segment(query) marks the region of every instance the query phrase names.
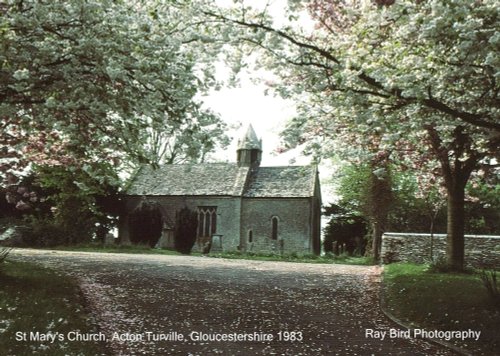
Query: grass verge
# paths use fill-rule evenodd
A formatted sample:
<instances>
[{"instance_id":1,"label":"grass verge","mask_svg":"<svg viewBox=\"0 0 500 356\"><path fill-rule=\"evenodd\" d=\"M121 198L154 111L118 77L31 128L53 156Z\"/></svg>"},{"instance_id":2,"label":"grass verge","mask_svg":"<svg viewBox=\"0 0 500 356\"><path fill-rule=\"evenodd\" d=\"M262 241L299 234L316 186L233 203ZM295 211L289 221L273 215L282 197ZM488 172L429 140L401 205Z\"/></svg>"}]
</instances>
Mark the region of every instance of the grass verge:
<instances>
[{"instance_id":1,"label":"grass verge","mask_svg":"<svg viewBox=\"0 0 500 356\"><path fill-rule=\"evenodd\" d=\"M307 255L295 254L295 253L279 255L279 254L252 253L250 252L246 253L238 252L223 252L221 253L212 253L208 254L209 257L233 259L243 259L265 261L280 261L284 262L307 263L332 264L364 265L370 265L374 264L372 259L368 257L359 257L344 255L335 256L331 254L319 256L305 254Z\"/></svg>"},{"instance_id":2,"label":"grass verge","mask_svg":"<svg viewBox=\"0 0 500 356\"><path fill-rule=\"evenodd\" d=\"M500 348L500 312L489 296L478 274L472 273L465 274L447 273L432 273L428 271L428 266L407 264L391 264L384 267L383 289L385 308L396 317L412 328L422 328L427 330L458 331L468 330L481 331L480 339L476 341L470 339L462 341L455 338L448 341L458 346L469 350L476 355L497 355Z\"/></svg>"},{"instance_id":3,"label":"grass verge","mask_svg":"<svg viewBox=\"0 0 500 356\"><path fill-rule=\"evenodd\" d=\"M80 244L82 245L64 246L60 246L49 249L55 250L70 251L90 252L109 253L119 253L142 254L150 254L173 255L183 255L180 253L172 250L162 249L157 249L144 245L112 245L108 246L100 244Z\"/></svg>"},{"instance_id":4,"label":"grass verge","mask_svg":"<svg viewBox=\"0 0 500 356\"><path fill-rule=\"evenodd\" d=\"M103 342L87 341L68 341L68 333L77 331L83 334L98 334L98 328L84 308L84 301L75 283L70 278L32 264L19 262L12 262L8 260L1 265L0 276L0 336L1 354L10 355L26 355L30 354L45 355L106 355L107 351ZM54 342L43 340L49 334L56 337ZM38 331L40 340L29 340L34 338Z\"/></svg>"},{"instance_id":5,"label":"grass verge","mask_svg":"<svg viewBox=\"0 0 500 356\"><path fill-rule=\"evenodd\" d=\"M309 254L306 255L293 253L283 255L268 253L254 253L250 252L246 253L236 251L232 252L210 253L203 256L216 258L241 259L267 261L280 261L285 262L308 263L337 264L360 265L374 265L373 260L368 257L361 257L345 255L336 256L331 254L320 256ZM65 246L57 247L51 249L69 251L93 252L114 253L150 254L171 255L183 255L180 253L172 250L151 248L143 245L121 245L107 246L91 244L83 244L85 245ZM201 253L191 253L191 256L202 256Z\"/></svg>"}]
</instances>

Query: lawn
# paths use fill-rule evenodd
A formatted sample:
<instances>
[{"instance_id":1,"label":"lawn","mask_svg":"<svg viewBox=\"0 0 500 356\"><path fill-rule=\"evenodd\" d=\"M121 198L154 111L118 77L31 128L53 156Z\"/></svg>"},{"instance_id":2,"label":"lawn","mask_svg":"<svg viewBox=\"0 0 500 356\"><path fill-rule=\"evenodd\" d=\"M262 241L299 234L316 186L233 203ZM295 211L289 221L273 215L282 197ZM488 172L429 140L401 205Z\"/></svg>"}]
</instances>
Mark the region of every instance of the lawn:
<instances>
[{"instance_id":1,"label":"lawn","mask_svg":"<svg viewBox=\"0 0 500 356\"><path fill-rule=\"evenodd\" d=\"M277 254L252 253L230 252L224 252L222 253L212 253L208 254L209 257L235 259L244 259L266 261L281 261L286 262L309 263L336 264L363 265L370 265L374 264L372 259L368 257L353 256L345 255L334 255L330 254L326 255L318 256L310 254L304 255L292 253L293 254L285 254L281 255Z\"/></svg>"},{"instance_id":2,"label":"lawn","mask_svg":"<svg viewBox=\"0 0 500 356\"><path fill-rule=\"evenodd\" d=\"M372 259L368 257L364 257L344 255L337 256L332 254L317 256L310 254L298 254L294 253L281 255L274 253L245 253L236 251L234 252L225 252L204 254L198 253L191 253L191 256L203 256L215 258L240 259L267 261L275 261L305 263L341 264L360 265L370 265L374 264ZM151 248L149 246L137 245L118 245L106 246L94 244L85 244L87 245L65 246L54 248L58 250L90 252L117 253L150 254L173 255L183 255L180 253L172 250Z\"/></svg>"},{"instance_id":3,"label":"lawn","mask_svg":"<svg viewBox=\"0 0 500 356\"><path fill-rule=\"evenodd\" d=\"M474 355L497 355L500 348L500 310L495 306L477 273L431 273L426 265L398 264L391 264L384 267L383 291L384 295L384 305L387 310L412 328L423 328L427 330L457 331L469 329L482 332L478 341L465 340L467 341L451 340L455 345L474 351Z\"/></svg>"},{"instance_id":4,"label":"lawn","mask_svg":"<svg viewBox=\"0 0 500 356\"><path fill-rule=\"evenodd\" d=\"M92 252L107 253L119 253L142 254L151 254L174 255L181 255L181 253L172 250L151 248L151 247L144 245L107 245L88 243L90 244L84 244L65 246L52 247L48 249L68 251Z\"/></svg>"},{"instance_id":5,"label":"lawn","mask_svg":"<svg viewBox=\"0 0 500 356\"><path fill-rule=\"evenodd\" d=\"M10 355L25 355L29 354L48 355L104 355L108 353L103 342L68 341L68 337L76 336L75 331L84 334L96 334L100 332L85 308L85 304L74 281L70 278L28 263L14 262L8 260L0 264L0 336L1 354ZM56 339L42 340L48 336Z\"/></svg>"}]
</instances>

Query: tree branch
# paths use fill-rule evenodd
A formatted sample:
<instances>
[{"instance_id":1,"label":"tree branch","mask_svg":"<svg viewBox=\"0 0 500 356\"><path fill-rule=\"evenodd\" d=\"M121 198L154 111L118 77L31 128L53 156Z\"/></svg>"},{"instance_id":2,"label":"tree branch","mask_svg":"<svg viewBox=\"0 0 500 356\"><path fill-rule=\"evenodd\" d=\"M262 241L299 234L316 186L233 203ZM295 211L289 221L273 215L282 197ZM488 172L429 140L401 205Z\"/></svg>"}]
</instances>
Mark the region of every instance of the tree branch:
<instances>
[{"instance_id":1,"label":"tree branch","mask_svg":"<svg viewBox=\"0 0 500 356\"><path fill-rule=\"evenodd\" d=\"M411 102L420 102L427 107L446 114L470 124L476 126L500 131L500 119L491 117L487 115L467 112L452 108L448 104L431 97L423 100L412 96L403 95L403 90L397 87L387 88L380 82L362 70L358 75L359 79L370 86L391 95L401 100L405 100ZM312 44L301 41L295 38L291 35L285 32L261 23L247 22L228 18L222 15L207 11L204 11L205 15L218 19L223 22L227 22L241 26L273 33L286 40L297 47L310 50L318 54L322 57L340 66L342 62L329 51ZM352 68L358 71L359 68Z\"/></svg>"}]
</instances>

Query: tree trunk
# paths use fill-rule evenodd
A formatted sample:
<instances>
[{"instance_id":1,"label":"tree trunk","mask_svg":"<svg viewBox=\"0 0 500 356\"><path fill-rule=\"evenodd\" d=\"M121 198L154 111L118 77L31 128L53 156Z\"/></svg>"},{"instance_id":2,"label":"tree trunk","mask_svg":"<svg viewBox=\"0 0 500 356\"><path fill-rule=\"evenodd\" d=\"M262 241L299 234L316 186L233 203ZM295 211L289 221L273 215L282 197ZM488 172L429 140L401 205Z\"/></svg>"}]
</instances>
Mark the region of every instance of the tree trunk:
<instances>
[{"instance_id":1,"label":"tree trunk","mask_svg":"<svg viewBox=\"0 0 500 356\"><path fill-rule=\"evenodd\" d=\"M384 168L386 168L386 173L381 178L372 172L370 178L370 196L369 200L370 208L370 215L372 222L372 256L377 263L380 259L382 235L385 231L389 210L393 200L391 176L386 162L384 162Z\"/></svg>"},{"instance_id":2,"label":"tree trunk","mask_svg":"<svg viewBox=\"0 0 500 356\"><path fill-rule=\"evenodd\" d=\"M471 174L485 155L483 152L475 151L472 147L473 140L466 131L464 127L459 125L453 130L453 141L445 146L434 124L426 127L428 133L431 146L440 163L447 191L447 247L446 251L447 259L447 263L451 270L460 271L464 270L464 240L465 226L464 222L465 214L464 208L465 188Z\"/></svg>"},{"instance_id":3,"label":"tree trunk","mask_svg":"<svg viewBox=\"0 0 500 356\"><path fill-rule=\"evenodd\" d=\"M464 209L465 185L461 184L456 184L455 186L448 189L447 204L447 248L446 252L448 265L452 270L461 271L464 269L464 225L465 211Z\"/></svg>"},{"instance_id":4,"label":"tree trunk","mask_svg":"<svg viewBox=\"0 0 500 356\"><path fill-rule=\"evenodd\" d=\"M372 225L372 247L373 259L378 262L380 260L381 244L382 237L383 231L379 223L375 222Z\"/></svg>"}]
</instances>

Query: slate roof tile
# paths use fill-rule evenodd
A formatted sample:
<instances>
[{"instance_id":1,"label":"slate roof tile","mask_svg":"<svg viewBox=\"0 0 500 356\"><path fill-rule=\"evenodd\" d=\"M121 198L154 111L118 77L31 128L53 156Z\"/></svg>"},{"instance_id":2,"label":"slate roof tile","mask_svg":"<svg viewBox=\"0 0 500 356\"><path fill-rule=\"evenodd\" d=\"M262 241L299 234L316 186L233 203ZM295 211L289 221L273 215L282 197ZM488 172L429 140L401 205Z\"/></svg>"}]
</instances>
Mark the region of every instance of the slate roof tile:
<instances>
[{"instance_id":1,"label":"slate roof tile","mask_svg":"<svg viewBox=\"0 0 500 356\"><path fill-rule=\"evenodd\" d=\"M259 167L251 170L247 167L240 167L235 163L210 163L202 164L165 165L155 170L148 166L141 168L132 181L127 191L128 195L201 196L232 196L255 197L309 197L314 195L314 187L316 176L316 167L312 166Z\"/></svg>"},{"instance_id":2,"label":"slate roof tile","mask_svg":"<svg viewBox=\"0 0 500 356\"><path fill-rule=\"evenodd\" d=\"M217 196L224 195L233 195L236 180L238 176L239 168L236 164L223 164L192 164L164 165L157 169L146 166L142 167L133 180L127 192L130 195L171 195L175 196L184 195L189 195L204 196L213 195Z\"/></svg>"},{"instance_id":3,"label":"slate roof tile","mask_svg":"<svg viewBox=\"0 0 500 356\"><path fill-rule=\"evenodd\" d=\"M316 178L316 168L313 166L285 166L281 167L261 167L251 172L247 187L244 193L244 197L309 197L314 195L314 186Z\"/></svg>"}]
</instances>

